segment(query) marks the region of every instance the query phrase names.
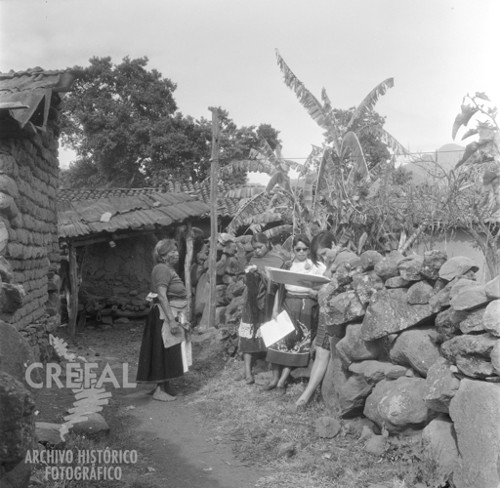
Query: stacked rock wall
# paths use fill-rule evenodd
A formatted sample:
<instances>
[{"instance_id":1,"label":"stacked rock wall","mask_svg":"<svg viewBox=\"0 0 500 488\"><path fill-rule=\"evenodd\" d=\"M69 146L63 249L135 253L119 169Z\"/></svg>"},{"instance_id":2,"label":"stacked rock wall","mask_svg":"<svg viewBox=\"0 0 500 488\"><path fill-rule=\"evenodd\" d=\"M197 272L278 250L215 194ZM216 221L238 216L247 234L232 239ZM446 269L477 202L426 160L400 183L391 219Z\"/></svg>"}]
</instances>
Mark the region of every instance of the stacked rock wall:
<instances>
[{"instance_id":1,"label":"stacked rock wall","mask_svg":"<svg viewBox=\"0 0 500 488\"><path fill-rule=\"evenodd\" d=\"M26 451L32 446L34 435L34 397L24 377L25 368L35 360L46 359L50 356L47 332L59 325L58 307L48 307L50 295L58 295L57 286L58 239L57 234L56 195L58 166L57 155L57 140L51 123L44 133L23 131L0 138L0 371L0 486L27 486L31 468L23 463Z\"/></svg>"},{"instance_id":2,"label":"stacked rock wall","mask_svg":"<svg viewBox=\"0 0 500 488\"><path fill-rule=\"evenodd\" d=\"M457 488L475 487L486 488L496 487L500 481L498 466L500 455L500 284L499 276L485 285L475 281L476 266L470 259L462 257L447 258L442 251L428 251L422 256L414 255L405 257L395 251L384 257L375 251L368 251L359 256L345 251L336 256L332 281L320 293L319 301L325 311L331 337L332 354L322 389L324 400L330 408L345 418L363 415L375 423L383 435L422 432L436 458L443 480L451 479Z\"/></svg>"},{"instance_id":3,"label":"stacked rock wall","mask_svg":"<svg viewBox=\"0 0 500 488\"><path fill-rule=\"evenodd\" d=\"M236 327L240 320L243 304L243 293L245 289L244 278L244 270L249 259L248 254L252 249L250 242L251 236L245 236L238 238L219 242L218 247L216 272L217 276L216 289L217 293L216 324L220 327L228 326L229 332L228 352L233 355L236 351ZM200 328L208 327L208 307L206 306L209 296L208 267L208 255L209 247L207 242L197 254L192 271L192 282L195 289L194 313Z\"/></svg>"},{"instance_id":4,"label":"stacked rock wall","mask_svg":"<svg viewBox=\"0 0 500 488\"><path fill-rule=\"evenodd\" d=\"M2 233L2 254L10 264L13 273L9 282L23 288L25 296L19 291L20 308L4 308L0 318L20 329L41 319L44 314L49 295L48 284L50 264L59 262L57 227L56 195L58 172L57 148L58 142L50 123L47 131L1 140L0 163L0 226Z\"/></svg>"}]
</instances>

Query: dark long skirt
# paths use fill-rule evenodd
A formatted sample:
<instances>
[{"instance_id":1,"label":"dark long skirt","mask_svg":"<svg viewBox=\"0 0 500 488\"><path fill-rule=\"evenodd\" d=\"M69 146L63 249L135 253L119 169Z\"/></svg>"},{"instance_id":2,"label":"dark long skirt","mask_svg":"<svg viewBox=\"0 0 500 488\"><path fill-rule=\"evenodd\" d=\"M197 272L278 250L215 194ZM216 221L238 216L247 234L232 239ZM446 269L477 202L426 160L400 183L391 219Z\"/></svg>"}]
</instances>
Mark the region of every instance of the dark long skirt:
<instances>
[{"instance_id":1,"label":"dark long skirt","mask_svg":"<svg viewBox=\"0 0 500 488\"><path fill-rule=\"evenodd\" d=\"M154 306L150 311L147 318L141 345L137 375L136 380L139 383L160 383L184 375L181 348L181 343L167 349L164 348L161 332L163 322L160 318L157 306Z\"/></svg>"},{"instance_id":2,"label":"dark long skirt","mask_svg":"<svg viewBox=\"0 0 500 488\"><path fill-rule=\"evenodd\" d=\"M308 365L310 353L310 348L312 340L316 332L317 322L317 301L308 297L301 297L290 295L286 295L283 304L283 309L286 310L296 329L284 338L268 348L266 359L269 362L287 367L304 367Z\"/></svg>"}]
</instances>

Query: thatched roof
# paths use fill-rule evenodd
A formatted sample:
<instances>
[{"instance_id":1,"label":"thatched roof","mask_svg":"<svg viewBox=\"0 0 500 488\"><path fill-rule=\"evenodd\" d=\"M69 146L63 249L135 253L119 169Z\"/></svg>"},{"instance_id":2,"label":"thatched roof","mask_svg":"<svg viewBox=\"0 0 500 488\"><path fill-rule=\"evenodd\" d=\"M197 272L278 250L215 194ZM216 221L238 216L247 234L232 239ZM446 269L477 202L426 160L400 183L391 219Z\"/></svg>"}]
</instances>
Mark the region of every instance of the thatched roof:
<instances>
[{"instance_id":1,"label":"thatched roof","mask_svg":"<svg viewBox=\"0 0 500 488\"><path fill-rule=\"evenodd\" d=\"M110 233L129 230L150 230L182 222L191 217L199 217L207 215L210 211L210 206L203 202L195 199L190 195L179 193L161 193L156 189L145 188L135 189L115 189L77 190L60 190L58 202L58 237L69 239L104 233Z\"/></svg>"}]
</instances>

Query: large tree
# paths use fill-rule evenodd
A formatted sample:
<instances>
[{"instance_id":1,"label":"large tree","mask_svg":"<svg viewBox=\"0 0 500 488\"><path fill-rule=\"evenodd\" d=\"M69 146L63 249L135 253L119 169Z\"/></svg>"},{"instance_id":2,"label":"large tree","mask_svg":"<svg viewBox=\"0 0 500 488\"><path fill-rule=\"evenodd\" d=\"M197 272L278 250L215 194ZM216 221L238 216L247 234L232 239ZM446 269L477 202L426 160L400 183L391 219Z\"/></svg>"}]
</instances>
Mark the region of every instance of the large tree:
<instances>
[{"instance_id":1,"label":"large tree","mask_svg":"<svg viewBox=\"0 0 500 488\"><path fill-rule=\"evenodd\" d=\"M63 175L63 184L75 187L102 186L140 186L157 184L166 178L203 180L208 173L210 160L211 122L204 118L197 120L179 113L173 94L177 85L156 70L147 68L147 57L135 59L124 58L120 64L113 64L110 57L99 58L93 57L87 67L74 67L77 77L73 91L65 98L62 116L62 143L76 152L76 160ZM248 157L251 148L257 146L261 138L265 138L270 145L278 145L278 132L268 124L238 128L225 111L219 110L222 116L221 165L235 159ZM240 182L246 177L244 173L237 176Z\"/></svg>"}]
</instances>

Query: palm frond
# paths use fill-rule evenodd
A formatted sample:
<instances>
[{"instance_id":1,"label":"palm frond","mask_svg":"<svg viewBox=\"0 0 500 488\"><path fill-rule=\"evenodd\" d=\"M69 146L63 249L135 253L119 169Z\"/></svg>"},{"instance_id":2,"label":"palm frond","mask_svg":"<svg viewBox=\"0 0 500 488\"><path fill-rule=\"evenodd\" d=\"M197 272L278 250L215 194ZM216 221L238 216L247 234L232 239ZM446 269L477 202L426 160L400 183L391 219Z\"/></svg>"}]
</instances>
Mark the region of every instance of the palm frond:
<instances>
[{"instance_id":1,"label":"palm frond","mask_svg":"<svg viewBox=\"0 0 500 488\"><path fill-rule=\"evenodd\" d=\"M269 212L270 208L269 204L271 200L271 195L266 192L262 192L241 203L233 218L226 228L226 232L233 234L241 227L246 225L247 226L253 223L257 223L257 219L262 219L265 223L282 219L281 215L274 213L274 218Z\"/></svg>"},{"instance_id":2,"label":"palm frond","mask_svg":"<svg viewBox=\"0 0 500 488\"><path fill-rule=\"evenodd\" d=\"M285 233L288 234L292 232L293 228L293 226L289 224L283 224L271 228L264 231L264 234L270 239L278 236Z\"/></svg>"},{"instance_id":3,"label":"palm frond","mask_svg":"<svg viewBox=\"0 0 500 488\"><path fill-rule=\"evenodd\" d=\"M303 196L303 204L309 213L311 213L313 209L314 203L314 196L313 187L316 180L316 174L311 172L306 175L304 183Z\"/></svg>"},{"instance_id":4,"label":"palm frond","mask_svg":"<svg viewBox=\"0 0 500 488\"><path fill-rule=\"evenodd\" d=\"M393 136L383 128L379 126L365 126L359 130L359 135L374 135L380 139L383 143L395 153L399 155L409 155L409 151Z\"/></svg>"},{"instance_id":5,"label":"palm frond","mask_svg":"<svg viewBox=\"0 0 500 488\"><path fill-rule=\"evenodd\" d=\"M394 86L394 78L389 78L378 84L374 89L373 88L370 92L357 107L351 117L351 118L346 128L348 131L352 126L364 113L373 109L379 98L385 94L388 89Z\"/></svg>"},{"instance_id":6,"label":"palm frond","mask_svg":"<svg viewBox=\"0 0 500 488\"><path fill-rule=\"evenodd\" d=\"M343 148L349 149L350 153L350 157L354 165L348 179L351 182L363 179L370 180L369 172L361 145L357 136L354 132L350 131L345 134L342 143Z\"/></svg>"},{"instance_id":7,"label":"palm frond","mask_svg":"<svg viewBox=\"0 0 500 488\"><path fill-rule=\"evenodd\" d=\"M295 75L288 66L277 50L276 51L276 55L278 64L284 76L285 83L296 95L299 101L304 107L312 118L317 122L319 126L326 130L330 129L329 125L322 106L320 102L316 98Z\"/></svg>"},{"instance_id":8,"label":"palm frond","mask_svg":"<svg viewBox=\"0 0 500 488\"><path fill-rule=\"evenodd\" d=\"M336 118L334 113L332 104L327 94L325 89L323 87L321 95L323 104L323 108L328 118L329 124L329 132L332 137L336 152L339 154L340 152L340 140L338 128L338 122Z\"/></svg>"}]
</instances>

